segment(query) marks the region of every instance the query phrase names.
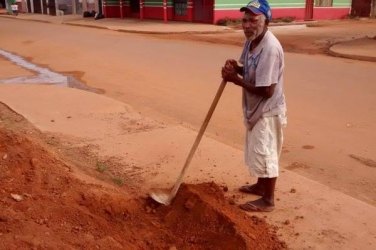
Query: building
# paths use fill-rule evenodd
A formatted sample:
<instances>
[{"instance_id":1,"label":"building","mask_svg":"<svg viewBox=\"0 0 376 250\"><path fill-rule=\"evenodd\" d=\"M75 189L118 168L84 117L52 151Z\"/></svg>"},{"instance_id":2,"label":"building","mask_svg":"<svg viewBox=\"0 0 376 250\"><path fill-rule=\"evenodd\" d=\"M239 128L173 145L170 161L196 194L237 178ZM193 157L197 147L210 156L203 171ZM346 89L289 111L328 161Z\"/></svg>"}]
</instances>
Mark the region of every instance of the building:
<instances>
[{"instance_id":1,"label":"building","mask_svg":"<svg viewBox=\"0 0 376 250\"><path fill-rule=\"evenodd\" d=\"M367 17L376 17L376 0L354 0L352 1L351 14L352 16Z\"/></svg>"},{"instance_id":2,"label":"building","mask_svg":"<svg viewBox=\"0 0 376 250\"><path fill-rule=\"evenodd\" d=\"M93 11L103 13L106 18L124 18L157 19L166 21L181 21L207 23L217 23L219 20L228 18L235 19L240 18L239 8L245 5L251 0L18 0L25 3L24 5L27 12L55 15L59 15L76 14L81 15L85 11ZM376 0L269 0L272 10L273 18L286 18L298 20L312 20L341 19L349 16L349 15L365 17L376 16Z\"/></svg>"},{"instance_id":3,"label":"building","mask_svg":"<svg viewBox=\"0 0 376 250\"><path fill-rule=\"evenodd\" d=\"M248 0L103 0L103 10L105 17L109 18L114 17L120 18L135 17L143 19L154 19L196 22L211 23L216 23L218 20L226 18L240 18L239 9L250 1ZM350 13L352 0L269 0L272 10L273 18L277 18L290 17L297 20L301 20L340 19L348 16Z\"/></svg>"},{"instance_id":4,"label":"building","mask_svg":"<svg viewBox=\"0 0 376 250\"><path fill-rule=\"evenodd\" d=\"M98 12L99 8L99 0L18 0L25 3L25 12L34 13L46 14L53 15L63 15L76 14L81 15L85 11L94 11Z\"/></svg>"}]
</instances>

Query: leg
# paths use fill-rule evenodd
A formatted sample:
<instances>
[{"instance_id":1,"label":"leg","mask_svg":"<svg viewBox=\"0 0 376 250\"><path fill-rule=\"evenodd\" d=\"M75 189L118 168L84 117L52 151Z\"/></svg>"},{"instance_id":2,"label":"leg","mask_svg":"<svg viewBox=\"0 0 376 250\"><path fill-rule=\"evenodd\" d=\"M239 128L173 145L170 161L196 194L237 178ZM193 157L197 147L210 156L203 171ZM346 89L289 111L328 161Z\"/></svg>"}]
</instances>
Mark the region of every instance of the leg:
<instances>
[{"instance_id":1,"label":"leg","mask_svg":"<svg viewBox=\"0 0 376 250\"><path fill-rule=\"evenodd\" d=\"M282 143L282 133L281 120L279 116L274 116L272 117L266 117L262 118L257 122L252 131L247 133L245 156L247 165L250 166L251 174L262 177L258 179L256 186L264 188L260 199L254 201L250 201L239 206L246 211L255 211L268 212L274 210L274 194L276 182L278 175L279 166L278 165L279 155Z\"/></svg>"},{"instance_id":2,"label":"leg","mask_svg":"<svg viewBox=\"0 0 376 250\"><path fill-rule=\"evenodd\" d=\"M239 191L245 193L253 194L256 195L263 196L265 192L265 183L264 179L266 178L258 178L257 183L250 185L246 185L239 188Z\"/></svg>"},{"instance_id":3,"label":"leg","mask_svg":"<svg viewBox=\"0 0 376 250\"><path fill-rule=\"evenodd\" d=\"M264 184L265 190L264 194L260 199L253 201L248 202L239 206L242 209L247 211L262 212L269 212L273 210L274 210L274 196L275 186L277 178L273 178L260 178Z\"/></svg>"},{"instance_id":4,"label":"leg","mask_svg":"<svg viewBox=\"0 0 376 250\"><path fill-rule=\"evenodd\" d=\"M276 177L274 178L264 178L265 180L264 184L265 188L265 192L262 198L265 202L267 205L274 206L274 194L276 182L277 178Z\"/></svg>"}]
</instances>

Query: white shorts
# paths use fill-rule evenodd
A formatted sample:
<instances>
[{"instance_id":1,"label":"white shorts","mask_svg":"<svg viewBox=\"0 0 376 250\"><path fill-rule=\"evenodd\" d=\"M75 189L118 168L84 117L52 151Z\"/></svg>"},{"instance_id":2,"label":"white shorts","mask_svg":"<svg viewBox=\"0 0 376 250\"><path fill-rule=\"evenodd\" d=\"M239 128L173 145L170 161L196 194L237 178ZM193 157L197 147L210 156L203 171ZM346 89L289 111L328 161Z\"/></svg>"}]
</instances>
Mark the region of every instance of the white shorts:
<instances>
[{"instance_id":1,"label":"white shorts","mask_svg":"<svg viewBox=\"0 0 376 250\"><path fill-rule=\"evenodd\" d=\"M245 164L247 165L251 175L260 178L271 178L278 177L279 173L279 157L281 152L283 140L283 133L282 129L286 124L286 117L283 115L274 115L276 116L263 117L256 123L252 130L247 130L246 134L245 149Z\"/></svg>"}]
</instances>

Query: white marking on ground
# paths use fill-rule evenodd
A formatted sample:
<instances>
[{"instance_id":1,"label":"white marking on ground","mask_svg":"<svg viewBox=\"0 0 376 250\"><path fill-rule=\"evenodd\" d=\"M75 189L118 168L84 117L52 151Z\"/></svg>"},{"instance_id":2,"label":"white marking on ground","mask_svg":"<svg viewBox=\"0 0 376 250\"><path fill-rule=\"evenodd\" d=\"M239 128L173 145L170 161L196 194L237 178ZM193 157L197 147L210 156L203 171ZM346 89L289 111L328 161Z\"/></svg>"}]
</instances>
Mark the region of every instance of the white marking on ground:
<instances>
[{"instance_id":1,"label":"white marking on ground","mask_svg":"<svg viewBox=\"0 0 376 250\"><path fill-rule=\"evenodd\" d=\"M0 79L0 83L13 83L34 84L40 84L42 83L53 84L66 87L68 84L68 77L58 73L53 72L47 68L43 68L27 61L23 58L6 51L0 49L0 55L4 57L17 65L29 70L36 72L38 74L35 76L21 77L17 77L5 79Z\"/></svg>"}]
</instances>

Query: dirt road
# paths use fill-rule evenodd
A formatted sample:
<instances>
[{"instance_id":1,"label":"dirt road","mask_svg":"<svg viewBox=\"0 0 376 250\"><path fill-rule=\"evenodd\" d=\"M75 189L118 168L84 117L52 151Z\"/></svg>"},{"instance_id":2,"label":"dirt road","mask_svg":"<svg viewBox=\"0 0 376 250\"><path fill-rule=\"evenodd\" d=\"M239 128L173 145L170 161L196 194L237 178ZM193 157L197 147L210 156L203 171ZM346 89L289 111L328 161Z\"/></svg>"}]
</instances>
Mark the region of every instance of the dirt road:
<instances>
[{"instance_id":1,"label":"dirt road","mask_svg":"<svg viewBox=\"0 0 376 250\"><path fill-rule=\"evenodd\" d=\"M183 123L186 127L198 128L220 81L219 72L221 65L226 58L237 58L239 54L239 47L175 41L161 40L143 36L130 35L101 30L36 23L29 23L25 26L25 22L2 20L3 34L1 41L2 48L30 58L32 62L50 67L56 71L82 75L81 79L90 86L104 90L106 95L129 104L142 113L155 119L176 123ZM286 53L286 91L290 121L286 133L285 153L283 157L283 165L312 179L372 204L376 203L374 175L368 173L375 170L348 156L354 155L360 158L373 160L375 149L374 136L376 112L372 112L375 106L373 95L375 88L372 79L372 74L375 70L375 63L354 61L315 55L296 54ZM216 139L242 149L243 133L240 109L240 90L233 86L228 86L221 101L209 129L209 134ZM5 35L14 33L17 29L17 36Z\"/></svg>"},{"instance_id":2,"label":"dirt road","mask_svg":"<svg viewBox=\"0 0 376 250\"><path fill-rule=\"evenodd\" d=\"M270 30L275 34L283 45L285 52L301 53L306 54L326 54L328 49L331 45L346 41L350 41L355 39L367 37L371 38L376 37L376 21L372 19L364 20L337 20L314 22L305 24L289 25L282 26L274 25L270 26ZM237 26L231 27L239 32L232 33L225 33L220 35L216 34L192 34L186 35L182 34L154 35L156 37L161 38L187 40L199 41L217 44L228 44L238 46L243 46L243 35L240 24Z\"/></svg>"},{"instance_id":3,"label":"dirt road","mask_svg":"<svg viewBox=\"0 0 376 250\"><path fill-rule=\"evenodd\" d=\"M24 21L1 21L3 35L0 40L0 48L23 56L36 64L47 66L55 71L77 76L91 87L104 90L104 95L129 104L146 116L170 125L180 124L187 128L197 129L201 122L220 81L219 69L226 58L235 58L239 55L240 47L176 41L162 40L150 37L122 34L107 31L29 22L27 27ZM372 73L376 68L375 64L327 57L320 55L309 55L286 53L286 91L289 113L289 125L286 131L286 141L282 163L284 167L375 206L375 168L363 163L372 162L375 150L374 139L375 120L375 87L372 83ZM209 129L210 138L223 142L232 147L241 148L243 133L240 110L240 90L233 86L227 87ZM33 119L47 131L54 131L54 124L38 119L38 114L34 109ZM12 96L3 91L2 101L13 103ZM77 131L66 125L63 129L65 134L73 134L72 130ZM108 145L107 154L117 150ZM80 107L79 101L71 99L75 106ZM97 132L83 129L89 135ZM107 117L103 117L104 121L112 121ZM6 74L11 74L13 70L7 70Z\"/></svg>"}]
</instances>

